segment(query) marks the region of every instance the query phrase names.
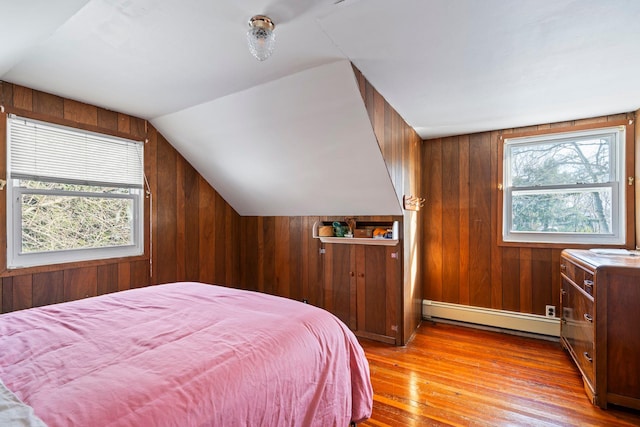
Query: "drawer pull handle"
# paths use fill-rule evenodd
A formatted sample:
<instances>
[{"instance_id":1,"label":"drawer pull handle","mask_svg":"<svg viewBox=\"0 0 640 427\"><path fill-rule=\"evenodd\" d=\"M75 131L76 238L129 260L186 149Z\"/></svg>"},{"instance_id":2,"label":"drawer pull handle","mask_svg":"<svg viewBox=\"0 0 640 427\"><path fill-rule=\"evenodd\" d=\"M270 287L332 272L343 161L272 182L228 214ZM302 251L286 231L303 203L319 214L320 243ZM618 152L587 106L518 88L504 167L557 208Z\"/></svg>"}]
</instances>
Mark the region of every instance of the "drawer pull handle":
<instances>
[{"instance_id":1,"label":"drawer pull handle","mask_svg":"<svg viewBox=\"0 0 640 427\"><path fill-rule=\"evenodd\" d=\"M593 361L592 357L590 356L588 352L584 352L583 355L587 360L590 363L594 362Z\"/></svg>"},{"instance_id":2,"label":"drawer pull handle","mask_svg":"<svg viewBox=\"0 0 640 427\"><path fill-rule=\"evenodd\" d=\"M565 264L561 264L560 267L562 272L566 271L567 268Z\"/></svg>"},{"instance_id":3,"label":"drawer pull handle","mask_svg":"<svg viewBox=\"0 0 640 427\"><path fill-rule=\"evenodd\" d=\"M589 280L584 280L584 286L585 290L588 294L593 295L593 281Z\"/></svg>"},{"instance_id":4,"label":"drawer pull handle","mask_svg":"<svg viewBox=\"0 0 640 427\"><path fill-rule=\"evenodd\" d=\"M590 323L593 323L593 318L590 314L586 313L584 315L584 319Z\"/></svg>"}]
</instances>

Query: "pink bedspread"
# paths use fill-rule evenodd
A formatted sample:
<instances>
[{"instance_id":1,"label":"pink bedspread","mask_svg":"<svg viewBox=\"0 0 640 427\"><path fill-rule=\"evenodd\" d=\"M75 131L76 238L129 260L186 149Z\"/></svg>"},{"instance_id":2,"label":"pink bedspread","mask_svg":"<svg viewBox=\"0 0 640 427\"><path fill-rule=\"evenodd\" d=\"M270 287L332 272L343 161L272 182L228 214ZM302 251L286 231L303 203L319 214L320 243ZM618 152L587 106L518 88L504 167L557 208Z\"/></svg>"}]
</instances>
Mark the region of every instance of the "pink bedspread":
<instances>
[{"instance_id":1,"label":"pink bedspread","mask_svg":"<svg viewBox=\"0 0 640 427\"><path fill-rule=\"evenodd\" d=\"M176 283L138 289L55 305L0 315L0 379L49 426L347 426L351 420L360 421L371 416L372 390L369 377L369 368L362 349L353 335L338 319L321 309L290 300L258 293L196 283Z\"/></svg>"}]
</instances>

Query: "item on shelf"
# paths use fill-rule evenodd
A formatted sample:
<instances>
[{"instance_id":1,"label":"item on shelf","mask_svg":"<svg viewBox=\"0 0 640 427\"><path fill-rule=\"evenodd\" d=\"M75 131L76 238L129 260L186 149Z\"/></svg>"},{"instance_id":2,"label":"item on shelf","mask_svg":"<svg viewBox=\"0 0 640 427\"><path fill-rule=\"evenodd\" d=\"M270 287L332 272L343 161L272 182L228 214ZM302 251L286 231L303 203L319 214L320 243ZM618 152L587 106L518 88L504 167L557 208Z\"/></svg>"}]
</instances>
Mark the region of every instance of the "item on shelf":
<instances>
[{"instance_id":1,"label":"item on shelf","mask_svg":"<svg viewBox=\"0 0 640 427\"><path fill-rule=\"evenodd\" d=\"M356 230L356 218L350 217L348 217L344 219L349 229L349 232L352 236L354 233L355 228Z\"/></svg>"},{"instance_id":2,"label":"item on shelf","mask_svg":"<svg viewBox=\"0 0 640 427\"><path fill-rule=\"evenodd\" d=\"M373 234L373 229L371 228L356 229L354 231L354 237L359 238L371 238Z\"/></svg>"},{"instance_id":3,"label":"item on shelf","mask_svg":"<svg viewBox=\"0 0 640 427\"><path fill-rule=\"evenodd\" d=\"M322 226L318 227L318 236L325 237L333 237L334 235L334 228L331 226Z\"/></svg>"},{"instance_id":4,"label":"item on shelf","mask_svg":"<svg viewBox=\"0 0 640 427\"><path fill-rule=\"evenodd\" d=\"M381 239L385 238L386 234L387 234L387 230L382 228L375 228L373 231L373 238L377 239Z\"/></svg>"}]
</instances>

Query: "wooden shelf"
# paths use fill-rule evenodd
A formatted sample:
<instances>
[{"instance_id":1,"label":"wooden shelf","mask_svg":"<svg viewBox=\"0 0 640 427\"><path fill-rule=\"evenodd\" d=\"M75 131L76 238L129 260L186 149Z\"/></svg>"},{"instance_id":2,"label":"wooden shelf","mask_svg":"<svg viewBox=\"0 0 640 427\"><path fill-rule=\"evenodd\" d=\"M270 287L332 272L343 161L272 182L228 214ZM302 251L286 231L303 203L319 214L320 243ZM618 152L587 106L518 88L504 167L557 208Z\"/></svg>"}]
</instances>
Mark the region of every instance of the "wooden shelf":
<instances>
[{"instance_id":1,"label":"wooden shelf","mask_svg":"<svg viewBox=\"0 0 640 427\"><path fill-rule=\"evenodd\" d=\"M379 224L382 226L387 226L391 224L393 232L392 231L393 238L389 239L385 238L367 238L345 237L340 237L318 236L318 227L321 225L325 225L320 221L314 222L312 237L319 239L322 243L341 244L373 245L384 246L396 246L399 242L399 225L398 221L394 221L391 223Z\"/></svg>"}]
</instances>

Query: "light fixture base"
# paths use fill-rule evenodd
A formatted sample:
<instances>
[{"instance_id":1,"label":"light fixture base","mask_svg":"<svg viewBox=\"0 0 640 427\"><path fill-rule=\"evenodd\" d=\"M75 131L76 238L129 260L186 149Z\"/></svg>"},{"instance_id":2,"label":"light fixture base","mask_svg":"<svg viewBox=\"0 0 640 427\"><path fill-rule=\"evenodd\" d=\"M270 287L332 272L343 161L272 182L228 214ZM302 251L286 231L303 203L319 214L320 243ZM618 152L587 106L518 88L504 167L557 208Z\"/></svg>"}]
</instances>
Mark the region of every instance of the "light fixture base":
<instances>
[{"instance_id":1,"label":"light fixture base","mask_svg":"<svg viewBox=\"0 0 640 427\"><path fill-rule=\"evenodd\" d=\"M268 17L264 15L256 15L251 17L249 21L249 26L253 28L255 27L264 29L265 30L273 31L275 29L275 25L272 20Z\"/></svg>"}]
</instances>

